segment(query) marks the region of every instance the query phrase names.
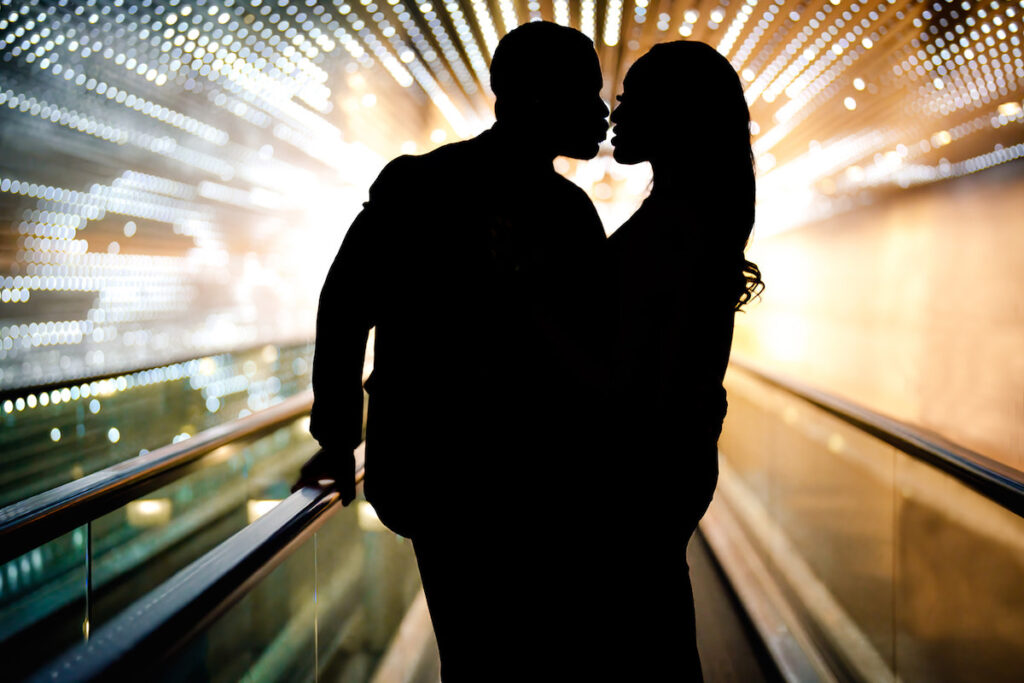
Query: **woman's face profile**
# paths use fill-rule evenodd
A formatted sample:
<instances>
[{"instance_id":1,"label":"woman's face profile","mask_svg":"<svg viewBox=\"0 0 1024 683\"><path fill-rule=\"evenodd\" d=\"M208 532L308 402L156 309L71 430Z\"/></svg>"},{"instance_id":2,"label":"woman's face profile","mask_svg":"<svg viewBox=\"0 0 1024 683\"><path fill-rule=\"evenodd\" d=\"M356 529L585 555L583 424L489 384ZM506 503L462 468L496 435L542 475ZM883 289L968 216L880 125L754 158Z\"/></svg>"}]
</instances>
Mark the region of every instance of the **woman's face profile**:
<instances>
[{"instance_id":1,"label":"woman's face profile","mask_svg":"<svg viewBox=\"0 0 1024 683\"><path fill-rule=\"evenodd\" d=\"M613 125L611 142L614 148L613 156L616 161L623 164L633 164L650 161L658 154L658 150L674 143L674 139L678 132L669 128L669 123L672 113L665 111L664 99L655 89L646 64L639 62L629 69L624 81L622 94L616 98L617 102L610 119Z\"/></svg>"},{"instance_id":2,"label":"woman's face profile","mask_svg":"<svg viewBox=\"0 0 1024 683\"><path fill-rule=\"evenodd\" d=\"M616 98L617 102L614 108L610 119L613 124L611 142L613 146L613 156L616 161L623 164L635 164L649 160L648 144L645 126L641 115L643 106L640 101L633 102L633 92L624 86L623 93Z\"/></svg>"}]
</instances>

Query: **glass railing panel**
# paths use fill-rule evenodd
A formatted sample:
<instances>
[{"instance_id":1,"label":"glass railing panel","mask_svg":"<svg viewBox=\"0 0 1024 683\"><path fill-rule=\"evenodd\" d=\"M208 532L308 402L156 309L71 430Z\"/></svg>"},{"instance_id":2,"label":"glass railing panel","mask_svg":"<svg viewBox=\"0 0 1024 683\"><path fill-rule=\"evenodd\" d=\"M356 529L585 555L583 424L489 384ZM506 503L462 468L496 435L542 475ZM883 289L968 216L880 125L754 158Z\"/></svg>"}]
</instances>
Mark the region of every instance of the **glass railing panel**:
<instances>
[{"instance_id":1,"label":"glass railing panel","mask_svg":"<svg viewBox=\"0 0 1024 683\"><path fill-rule=\"evenodd\" d=\"M93 626L104 624L119 611L247 525L288 495L302 465L318 448L308 433L308 418L300 418L262 437L226 445L199 460L183 477L94 521L91 526L94 558L93 577Z\"/></svg>"},{"instance_id":2,"label":"glass railing panel","mask_svg":"<svg viewBox=\"0 0 1024 683\"><path fill-rule=\"evenodd\" d=\"M791 419L777 426L782 430L775 443L785 445L775 452L775 497L772 516L818 579L823 582L834 600L890 670L893 666L893 581L894 515L893 504L894 448L807 404L788 406Z\"/></svg>"},{"instance_id":3,"label":"glass railing panel","mask_svg":"<svg viewBox=\"0 0 1024 683\"><path fill-rule=\"evenodd\" d=\"M783 535L791 555L778 557L773 567L793 580L798 580L807 600L816 599L809 585L817 581L822 589L814 611L830 614L845 626L823 635L842 639L831 647L858 660L850 665L885 676L894 667L893 634L894 471L896 454L894 448L803 400L747 377L734 381L742 373L731 373L728 384L730 413L720 447L725 458L742 477L769 517L763 523ZM733 464L759 461L758 469ZM734 403L745 407L738 415L731 412Z\"/></svg>"},{"instance_id":4,"label":"glass railing panel","mask_svg":"<svg viewBox=\"0 0 1024 683\"><path fill-rule=\"evenodd\" d=\"M0 506L12 503L169 443L258 410L309 388L313 347L310 343L283 347L269 346L194 359L101 381L73 382L36 392L9 391L0 405Z\"/></svg>"},{"instance_id":5,"label":"glass railing panel","mask_svg":"<svg viewBox=\"0 0 1024 683\"><path fill-rule=\"evenodd\" d=\"M896 645L897 672L903 681L1020 681L1024 666L1024 519L968 488L951 476L902 453L897 461L898 501L898 551L896 569L897 640Z\"/></svg>"},{"instance_id":6,"label":"glass railing panel","mask_svg":"<svg viewBox=\"0 0 1024 683\"><path fill-rule=\"evenodd\" d=\"M731 464L749 488L756 493L763 504L768 505L772 499L772 460L769 454L774 451L772 440L775 432L771 427L777 419L777 409L769 392L760 384L752 381L747 376L730 370L726 382L728 409L719 443L719 450L729 454Z\"/></svg>"},{"instance_id":7,"label":"glass railing panel","mask_svg":"<svg viewBox=\"0 0 1024 683\"><path fill-rule=\"evenodd\" d=\"M88 532L86 527L80 527L0 566L0 659L4 680L18 680L86 636L90 627L88 620Z\"/></svg>"},{"instance_id":8,"label":"glass railing panel","mask_svg":"<svg viewBox=\"0 0 1024 683\"><path fill-rule=\"evenodd\" d=\"M316 603L314 599L315 563L315 544L312 539L295 550L236 604L195 637L156 672L152 679L169 682L200 681L231 683L244 680L250 683L263 681L286 682L302 682L316 680Z\"/></svg>"},{"instance_id":9,"label":"glass railing panel","mask_svg":"<svg viewBox=\"0 0 1024 683\"><path fill-rule=\"evenodd\" d=\"M850 678L862 680L970 680L1019 681L1024 659L1024 519L952 475L870 435L837 416L740 370L731 370L727 381L730 409L720 446L726 485L720 491L753 540L763 558L812 624L811 631Z\"/></svg>"},{"instance_id":10,"label":"glass railing panel","mask_svg":"<svg viewBox=\"0 0 1024 683\"><path fill-rule=\"evenodd\" d=\"M363 500L348 507L338 509L319 530L243 598L186 645L162 669L163 680L256 681L287 681L332 680L358 682L369 681L420 586L411 544L383 528Z\"/></svg>"},{"instance_id":11,"label":"glass railing panel","mask_svg":"<svg viewBox=\"0 0 1024 683\"><path fill-rule=\"evenodd\" d=\"M321 675L327 680L368 681L420 587L411 541L394 535L381 524L372 508L365 500L359 499L352 505L340 511L317 532L319 657Z\"/></svg>"}]
</instances>

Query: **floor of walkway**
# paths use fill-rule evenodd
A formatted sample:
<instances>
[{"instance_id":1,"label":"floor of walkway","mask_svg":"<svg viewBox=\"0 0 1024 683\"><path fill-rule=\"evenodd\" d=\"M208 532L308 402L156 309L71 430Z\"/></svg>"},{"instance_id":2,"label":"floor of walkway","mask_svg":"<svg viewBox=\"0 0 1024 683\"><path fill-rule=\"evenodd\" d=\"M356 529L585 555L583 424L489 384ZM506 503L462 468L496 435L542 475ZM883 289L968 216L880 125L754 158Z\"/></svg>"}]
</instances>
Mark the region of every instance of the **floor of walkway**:
<instances>
[{"instance_id":1,"label":"floor of walkway","mask_svg":"<svg viewBox=\"0 0 1024 683\"><path fill-rule=\"evenodd\" d=\"M691 571L696 613L698 646L705 679L709 683L727 683L731 682L756 683L781 681L779 674L759 637L743 611L699 531L693 537L687 549L687 556Z\"/></svg>"}]
</instances>

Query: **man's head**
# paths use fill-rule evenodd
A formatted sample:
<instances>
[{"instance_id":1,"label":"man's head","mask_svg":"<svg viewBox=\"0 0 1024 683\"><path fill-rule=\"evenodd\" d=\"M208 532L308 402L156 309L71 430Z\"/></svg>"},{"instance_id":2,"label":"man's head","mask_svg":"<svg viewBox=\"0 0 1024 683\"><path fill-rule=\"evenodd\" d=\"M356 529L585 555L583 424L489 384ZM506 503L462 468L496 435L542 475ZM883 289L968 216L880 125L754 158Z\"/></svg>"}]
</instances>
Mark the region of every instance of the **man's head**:
<instances>
[{"instance_id":1,"label":"man's head","mask_svg":"<svg viewBox=\"0 0 1024 683\"><path fill-rule=\"evenodd\" d=\"M496 48L490 68L491 86L496 96L496 115L500 125L516 131L546 153L584 159L593 158L606 134L608 110L600 96L602 77L600 66L592 41L579 31L549 22L531 22L518 27L503 37Z\"/></svg>"}]
</instances>

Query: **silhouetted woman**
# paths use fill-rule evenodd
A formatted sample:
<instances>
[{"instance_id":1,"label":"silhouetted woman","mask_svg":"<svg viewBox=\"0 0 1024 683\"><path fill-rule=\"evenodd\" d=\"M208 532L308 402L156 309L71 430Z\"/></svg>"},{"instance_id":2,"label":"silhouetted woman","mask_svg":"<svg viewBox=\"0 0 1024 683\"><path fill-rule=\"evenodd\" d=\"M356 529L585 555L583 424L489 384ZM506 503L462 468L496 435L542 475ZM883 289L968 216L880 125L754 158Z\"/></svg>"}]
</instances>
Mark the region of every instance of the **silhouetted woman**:
<instances>
[{"instance_id":1,"label":"silhouetted woman","mask_svg":"<svg viewBox=\"0 0 1024 683\"><path fill-rule=\"evenodd\" d=\"M633 587L619 606L645 656L637 664L663 672L666 665L680 668L679 680L700 680L701 672L695 644L692 594L685 557L686 544L709 503L717 481L717 443L726 409L723 379L730 352L735 312L763 288L757 267L743 257L754 220L755 185L749 128L749 113L738 76L724 57L703 42L681 41L656 45L630 68L612 117L614 156L621 164L652 163L653 190L638 210L608 241L617 287L619 344L615 387L623 404L622 437L642 526L633 536L638 548L622 571Z\"/></svg>"}]
</instances>

